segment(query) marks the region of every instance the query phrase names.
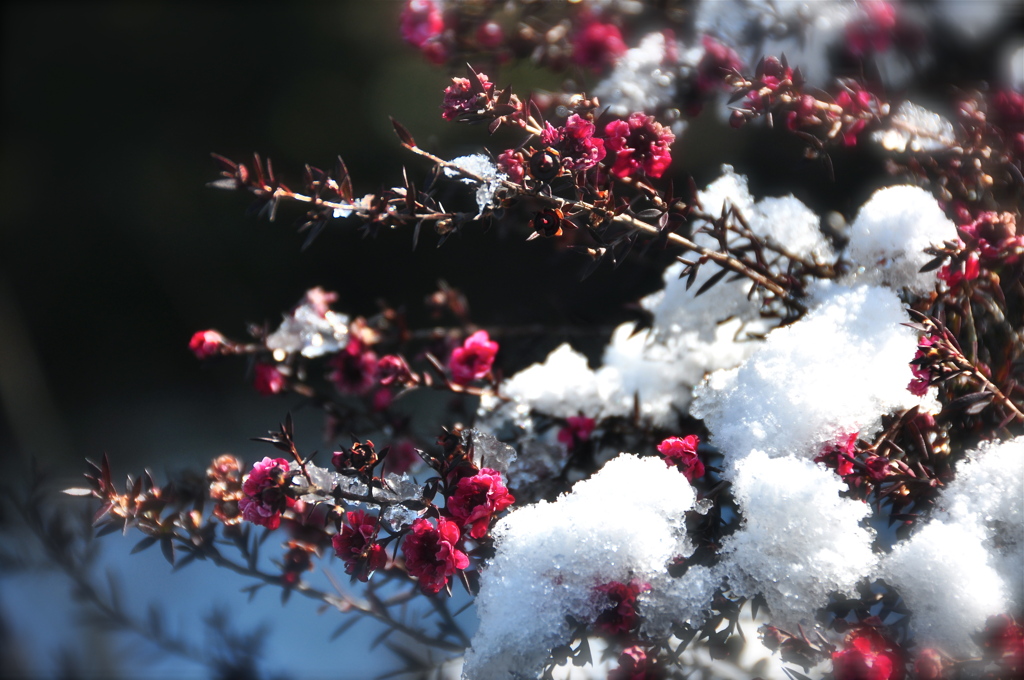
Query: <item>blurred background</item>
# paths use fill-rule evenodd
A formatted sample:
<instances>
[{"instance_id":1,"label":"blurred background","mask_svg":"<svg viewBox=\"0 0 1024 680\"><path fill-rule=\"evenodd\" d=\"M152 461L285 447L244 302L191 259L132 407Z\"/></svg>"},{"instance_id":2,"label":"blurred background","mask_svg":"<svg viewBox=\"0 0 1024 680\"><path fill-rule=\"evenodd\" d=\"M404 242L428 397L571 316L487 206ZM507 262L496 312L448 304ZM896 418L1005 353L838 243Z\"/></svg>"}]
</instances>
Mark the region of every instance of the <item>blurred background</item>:
<instances>
[{"instance_id":1,"label":"blurred background","mask_svg":"<svg viewBox=\"0 0 1024 680\"><path fill-rule=\"evenodd\" d=\"M400 149L387 116L401 120L422 145L450 157L482 150L487 130L451 125L437 113L450 74L429 66L397 37L398 0L315 2L34 2L4 3L0 169L0 455L7 486L24 486L31 460L53 476L51 490L78 484L86 459L110 455L117 479L129 472L204 469L212 457L229 451L250 462L268 453L267 445L248 441L275 427L296 402L254 394L242 361L202 365L187 349L194 331L212 327L241 340L249 323L275 323L313 285L339 292L338 312L372 315L381 301L405 308L414 327L429 323L421 304L441 278L467 294L473 320L481 326L592 327L592 334L567 336L560 331L509 338L498 361L507 375L539 359L567 338L595 361L614 325L635 316L628 304L660 286L660 270L672 259L662 252L633 257L614 272L605 266L581 284L579 256L501 229L468 230L436 249L436 235L426 235L413 253L410 234L393 232L365 239L354 226L334 225L305 251L294 227L302 211L285 206L274 224L246 215L247 196L205 187L218 174L210 152L245 161L254 151L273 159L276 172L297 189L305 163L329 169L340 154L352 172L357 195L400 183L402 163L419 180L430 167ZM157 551L124 558L138 537L103 539L104 560L140 610L157 601L184 634L202 641L202 615L220 602L242 628L271 625L261 668L266 677L362 677L388 670L387 652L366 653L373 626L329 643L338 616L295 601L282 608L275 593L262 594L247 606L239 581L201 563L173 575ZM164 656L131 636L104 636L80 618L66 578L44 569L8 507L3 514L4 569L0 576L0 671L10 677L210 677L209 668ZM723 161L748 174L756 196L792 192L822 214L832 209L848 216L884 178L871 155L839 152L832 160L845 179L842 194L820 169L807 164L793 139L755 128L724 134L714 115L698 118L675 151L674 173L692 173L699 187L717 176ZM533 72L528 65L502 70L498 86L557 88L564 76ZM964 79L991 72L994 57L981 47L938 60L962 70ZM318 415L298 412L298 439L306 449L322 447ZM63 502L48 494L39 503Z\"/></svg>"}]
</instances>

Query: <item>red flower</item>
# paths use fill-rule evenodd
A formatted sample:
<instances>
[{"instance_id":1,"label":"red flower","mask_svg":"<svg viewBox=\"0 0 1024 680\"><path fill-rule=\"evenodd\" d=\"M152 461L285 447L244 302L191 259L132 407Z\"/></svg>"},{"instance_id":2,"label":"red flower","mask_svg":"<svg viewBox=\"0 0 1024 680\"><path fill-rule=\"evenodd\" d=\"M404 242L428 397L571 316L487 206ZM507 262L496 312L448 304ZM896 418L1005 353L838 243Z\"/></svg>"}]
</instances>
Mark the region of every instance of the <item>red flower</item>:
<instances>
[{"instance_id":1,"label":"red flower","mask_svg":"<svg viewBox=\"0 0 1024 680\"><path fill-rule=\"evenodd\" d=\"M255 463L253 469L246 478L242 486L244 497L239 500L239 507L245 520L275 530L280 524L281 515L286 509L295 505L295 500L287 495L289 461L282 458L272 459L266 456L262 461Z\"/></svg>"},{"instance_id":2,"label":"red flower","mask_svg":"<svg viewBox=\"0 0 1024 680\"><path fill-rule=\"evenodd\" d=\"M878 102L874 95L853 83L849 83L846 88L835 97L835 104L843 109L842 137L845 146L855 146L857 142L857 136L866 126L869 120L875 117L875 113L878 109Z\"/></svg>"},{"instance_id":3,"label":"red flower","mask_svg":"<svg viewBox=\"0 0 1024 680\"><path fill-rule=\"evenodd\" d=\"M929 357L929 348L937 342L938 338L931 336L926 336L919 339L918 348L910 365L914 377L908 386L908 390L913 394L917 396L922 396L926 394L933 378L932 372L927 365Z\"/></svg>"},{"instance_id":4,"label":"red flower","mask_svg":"<svg viewBox=\"0 0 1024 680\"><path fill-rule=\"evenodd\" d=\"M629 584L613 581L596 587L597 591L605 594L612 600L612 606L599 614L595 622L595 627L607 634L612 635L629 632L636 627L639 616L636 610L636 599L639 593L648 591L651 586L633 580Z\"/></svg>"},{"instance_id":5,"label":"red flower","mask_svg":"<svg viewBox=\"0 0 1024 680\"><path fill-rule=\"evenodd\" d=\"M346 522L341 531L332 538L332 544L337 556L344 560L346 573L357 577L361 581L365 583L373 572L383 568L386 562L386 554L383 546L375 542L377 526L376 518L357 509L346 514Z\"/></svg>"},{"instance_id":6,"label":"red flower","mask_svg":"<svg viewBox=\"0 0 1024 680\"><path fill-rule=\"evenodd\" d=\"M474 380L482 378L490 372L499 347L497 343L490 340L486 331L478 331L466 339L462 346L454 349L449 360L449 369L452 375L452 382L461 385L466 385Z\"/></svg>"},{"instance_id":7,"label":"red flower","mask_svg":"<svg viewBox=\"0 0 1024 680\"><path fill-rule=\"evenodd\" d=\"M571 416L566 419L566 426L559 431L558 436L558 440L566 445L569 449L573 449L583 442L589 440L591 434L595 427L595 420L584 416Z\"/></svg>"},{"instance_id":8,"label":"red flower","mask_svg":"<svg viewBox=\"0 0 1024 680\"><path fill-rule=\"evenodd\" d=\"M873 455L867 457L864 462L867 467L867 473L869 477L873 482L878 483L883 482L890 472L890 462L888 458Z\"/></svg>"},{"instance_id":9,"label":"red flower","mask_svg":"<svg viewBox=\"0 0 1024 680\"><path fill-rule=\"evenodd\" d=\"M433 0L408 0L400 15L400 29L403 39L417 48L422 48L427 41L440 35L445 27L441 11Z\"/></svg>"},{"instance_id":10,"label":"red flower","mask_svg":"<svg viewBox=\"0 0 1024 680\"><path fill-rule=\"evenodd\" d=\"M618 667L610 672L607 676L608 680L652 680L661 676L653 666L645 651L638 645L624 649L618 660Z\"/></svg>"},{"instance_id":11,"label":"red flower","mask_svg":"<svg viewBox=\"0 0 1024 680\"><path fill-rule=\"evenodd\" d=\"M658 445L657 450L664 457L667 466L676 466L686 477L690 481L703 476L706 469L697 454L699 439L698 435L689 435L685 437L671 437L664 440Z\"/></svg>"},{"instance_id":12,"label":"red flower","mask_svg":"<svg viewBox=\"0 0 1024 680\"><path fill-rule=\"evenodd\" d=\"M260 394L267 396L280 393L285 388L285 380L284 376L274 364L260 363L255 364L254 387Z\"/></svg>"},{"instance_id":13,"label":"red flower","mask_svg":"<svg viewBox=\"0 0 1024 680\"><path fill-rule=\"evenodd\" d=\"M605 140L594 138L596 128L592 122L576 114L571 114L563 127L555 128L549 123L545 123L545 128L541 135L541 142L546 146L555 148L560 154L561 166L570 171L580 171L589 169L606 157Z\"/></svg>"},{"instance_id":14,"label":"red flower","mask_svg":"<svg viewBox=\"0 0 1024 680\"><path fill-rule=\"evenodd\" d=\"M896 10L891 4L882 0L877 0L860 4L865 14L861 19L849 23L846 27L846 36L847 48L852 55L861 56L871 51L885 51L890 46L897 23Z\"/></svg>"},{"instance_id":15,"label":"red flower","mask_svg":"<svg viewBox=\"0 0 1024 680\"><path fill-rule=\"evenodd\" d=\"M376 383L378 360L376 354L357 338L351 338L346 347L335 356L331 363L333 370L330 376L340 394L353 395L361 395L367 393Z\"/></svg>"},{"instance_id":16,"label":"red flower","mask_svg":"<svg viewBox=\"0 0 1024 680\"><path fill-rule=\"evenodd\" d=\"M572 58L575 63L581 66L597 70L613 64L628 50L618 27L613 24L593 21L574 35L571 42L573 47Z\"/></svg>"},{"instance_id":17,"label":"red flower","mask_svg":"<svg viewBox=\"0 0 1024 680\"><path fill-rule=\"evenodd\" d=\"M642 113L633 113L627 121L612 121L605 127L606 143L609 150L616 152L615 160L610 172L619 177L627 177L641 171L654 178L661 177L671 162L670 146L675 140L674 134L667 128L656 122L653 116L646 116Z\"/></svg>"},{"instance_id":18,"label":"red flower","mask_svg":"<svg viewBox=\"0 0 1024 680\"><path fill-rule=\"evenodd\" d=\"M197 331L191 338L189 344L190 349L198 359L204 359L219 354L226 343L226 339L218 332L214 330Z\"/></svg>"},{"instance_id":19,"label":"red flower","mask_svg":"<svg viewBox=\"0 0 1024 680\"><path fill-rule=\"evenodd\" d=\"M420 518L413 522L410 533L404 539L402 548L409 574L419 579L421 591L428 594L436 594L447 585L449 577L469 566L468 556L455 547L460 539L460 532L456 523L443 518L438 518L436 529L428 520Z\"/></svg>"},{"instance_id":20,"label":"red flower","mask_svg":"<svg viewBox=\"0 0 1024 680\"><path fill-rule=\"evenodd\" d=\"M901 676L899 665L894 658L891 652L882 651L874 652L875 646L867 635L854 635L848 642L849 648L832 653L834 680L890 680Z\"/></svg>"},{"instance_id":21,"label":"red flower","mask_svg":"<svg viewBox=\"0 0 1024 680\"><path fill-rule=\"evenodd\" d=\"M458 481L455 491L448 500L446 506L448 511L461 528L472 525L469 534L473 539L480 539L486 534L492 517L513 504L515 499L508 491L502 480L500 473L492 469L484 468L472 477L464 477Z\"/></svg>"},{"instance_id":22,"label":"red flower","mask_svg":"<svg viewBox=\"0 0 1024 680\"><path fill-rule=\"evenodd\" d=\"M1024 234L1017 235L1016 219L1012 212L997 213L989 211L981 213L975 221L960 227L961 232L975 242L981 257L987 261L1009 264L1015 263L1024 253Z\"/></svg>"},{"instance_id":23,"label":"red flower","mask_svg":"<svg viewBox=\"0 0 1024 680\"><path fill-rule=\"evenodd\" d=\"M412 381L412 377L411 370L404 358L398 355L386 355L379 360L376 369L376 373L380 384L386 386L396 382L401 385L405 385Z\"/></svg>"},{"instance_id":24,"label":"red flower","mask_svg":"<svg viewBox=\"0 0 1024 680\"><path fill-rule=\"evenodd\" d=\"M697 66L696 86L701 95L726 84L725 79L728 74L743 70L743 61L734 50L706 35L701 39L705 52Z\"/></svg>"},{"instance_id":25,"label":"red flower","mask_svg":"<svg viewBox=\"0 0 1024 680\"><path fill-rule=\"evenodd\" d=\"M982 645L985 658L995 660L1001 668L1019 675L1024 669L1024 625L1018 623L1011 617L1007 615L999 615L988 618L983 634L984 638Z\"/></svg>"},{"instance_id":26,"label":"red flower","mask_svg":"<svg viewBox=\"0 0 1024 680\"><path fill-rule=\"evenodd\" d=\"M977 279L980 274L980 260L977 253L972 252L968 254L967 258L950 264L943 267L937 274L937 278L946 282L950 289L956 288L962 281L969 281Z\"/></svg>"},{"instance_id":27,"label":"red flower","mask_svg":"<svg viewBox=\"0 0 1024 680\"><path fill-rule=\"evenodd\" d=\"M500 154L496 159L496 163L499 170L507 175L510 182L519 183L525 178L525 165L520 153L513 149L508 149Z\"/></svg>"},{"instance_id":28,"label":"red flower","mask_svg":"<svg viewBox=\"0 0 1024 680\"><path fill-rule=\"evenodd\" d=\"M850 458L856 454L856 442L858 438L857 431L846 435L842 435L834 442L824 445L819 453L813 460L817 463L824 463L830 467L835 467L836 471L842 478L854 473L854 464Z\"/></svg>"},{"instance_id":29,"label":"red flower","mask_svg":"<svg viewBox=\"0 0 1024 680\"><path fill-rule=\"evenodd\" d=\"M462 113L475 112L479 108L476 103L481 94L478 86L482 86L485 90L493 86L485 74L478 74L479 83L472 83L468 78L452 77L452 84L444 90L444 98L442 106L442 117L446 120L451 121L457 119Z\"/></svg>"}]
</instances>

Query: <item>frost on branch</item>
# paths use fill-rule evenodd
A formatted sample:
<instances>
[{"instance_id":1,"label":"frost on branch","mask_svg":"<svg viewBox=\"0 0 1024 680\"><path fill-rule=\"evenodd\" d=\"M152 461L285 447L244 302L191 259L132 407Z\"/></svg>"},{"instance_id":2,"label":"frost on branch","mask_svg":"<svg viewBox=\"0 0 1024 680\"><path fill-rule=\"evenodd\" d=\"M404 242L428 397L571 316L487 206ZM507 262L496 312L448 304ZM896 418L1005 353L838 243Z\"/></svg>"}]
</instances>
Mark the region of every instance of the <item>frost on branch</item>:
<instances>
[{"instance_id":1,"label":"frost on branch","mask_svg":"<svg viewBox=\"0 0 1024 680\"><path fill-rule=\"evenodd\" d=\"M346 345L349 335L348 326L349 320L347 316L330 310L328 305L336 299L336 294L326 292L320 288L315 288L308 291L305 297L295 309L285 316L280 326L266 338L266 347L275 352L279 351L289 354L297 352L308 358L314 358L327 354L334 353Z\"/></svg>"},{"instance_id":2,"label":"frost on branch","mask_svg":"<svg viewBox=\"0 0 1024 680\"><path fill-rule=\"evenodd\" d=\"M757 448L771 457L791 455L809 459L819 452L821 446L842 432L870 432L879 426L882 415L921 403L905 389L912 376L909 364L917 349L916 332L902 325L910 320L895 294L887 289L862 285L851 288L836 286L824 290L821 304L797 323L771 332L763 346L736 370L715 373L696 390L691 414L705 420L711 432L711 440L733 465Z\"/></svg>"},{"instance_id":3,"label":"frost on branch","mask_svg":"<svg viewBox=\"0 0 1024 680\"><path fill-rule=\"evenodd\" d=\"M660 459L623 454L554 503L542 502L512 512L494 528L496 554L482 574L477 606L480 624L466 659L463 677L478 680L507 678L512 671L525 677L539 672L553 647L567 642L572 631L566 615L591 624L608 605L608 599L595 592L595 587L612 581L651 583L672 557L692 552L683 524L684 513L693 505L694 492L684 476Z\"/></svg>"},{"instance_id":4,"label":"frost on branch","mask_svg":"<svg viewBox=\"0 0 1024 680\"><path fill-rule=\"evenodd\" d=\"M690 286L681 275L684 265L678 262L664 271L665 288L641 300L641 305L652 313L654 322L650 332L636 333L633 322L617 327L603 356L602 367L591 371L584 357L565 344L555 349L542 364L536 364L513 376L503 387L504 394L544 414L565 417L581 412L594 416L624 416L633 412L635 396L639 396L641 415L656 425L666 426L689 407L691 390L708 372L737 366L759 345L748 336L766 334L779 320L761 317L762 297L751 293L751 280L744 278L722 280L704 295L696 295L702 285L721 270L712 264L701 268ZM766 198L755 203L744 178L725 165L722 176L697 195L705 214L712 219L733 208L744 216L752 234L785 246L789 253L825 265L835 259L830 245L820 230L818 216L793 196ZM697 244L714 250L718 241L705 232L694 235Z\"/></svg>"},{"instance_id":5,"label":"frost on branch","mask_svg":"<svg viewBox=\"0 0 1024 680\"><path fill-rule=\"evenodd\" d=\"M858 524L869 512L869 507L861 502L840 497L838 493L846 488L837 476L807 460L789 456L774 459L760 451L754 451L736 464L734 491L744 518L742 529L724 541L722 550L724 557L720 569L734 594L749 597L762 594L769 607L773 625L789 630L813 628L815 610L826 605L831 592L852 594L859 580L870 573L876 563L871 547L872 535Z\"/></svg>"},{"instance_id":6,"label":"frost on branch","mask_svg":"<svg viewBox=\"0 0 1024 680\"><path fill-rule=\"evenodd\" d=\"M501 173L492 161L486 156L482 154L473 154L456 158L451 161L452 164L481 179L483 182L471 177L462 177L461 182L477 186L476 197L479 213L482 214L486 209L496 206L496 193L502 185L502 181L507 179L507 175ZM445 168L445 174L449 177L459 177L459 172L451 168Z\"/></svg>"}]
</instances>

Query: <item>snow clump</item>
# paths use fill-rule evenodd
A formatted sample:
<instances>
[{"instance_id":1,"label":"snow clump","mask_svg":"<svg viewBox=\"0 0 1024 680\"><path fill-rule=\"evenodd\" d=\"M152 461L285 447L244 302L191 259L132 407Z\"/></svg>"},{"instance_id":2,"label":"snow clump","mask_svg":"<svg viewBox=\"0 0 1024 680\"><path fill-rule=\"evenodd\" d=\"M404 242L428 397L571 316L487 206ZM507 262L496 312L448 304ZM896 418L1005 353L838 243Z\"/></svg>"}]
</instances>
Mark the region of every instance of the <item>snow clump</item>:
<instances>
[{"instance_id":1,"label":"snow clump","mask_svg":"<svg viewBox=\"0 0 1024 680\"><path fill-rule=\"evenodd\" d=\"M696 391L690 414L705 421L711 432L710 441L725 454L727 463L736 463L757 448L772 458L788 455L809 459L818 454L821 446L842 433L855 432L870 433L879 427L882 415L922 403L906 389L913 376L909 364L917 349L917 333L902 324L910 321L897 296L888 289L863 285L851 288L836 285L823 290L821 304L793 325L773 330L756 353L736 369L712 374ZM728 464L724 475L733 476Z\"/></svg>"},{"instance_id":2,"label":"snow clump","mask_svg":"<svg viewBox=\"0 0 1024 680\"><path fill-rule=\"evenodd\" d=\"M609 462L591 478L580 483L553 503L543 501L514 511L497 523L493 532L496 554L481 575L481 588L476 603L480 624L465 662L463 677L478 680L508 678L512 672L525 676L538 674L553 647L567 642L572 630L565 616L592 623L608 605L608 600L594 589L611 581L651 583L673 556L689 555L693 549L685 535L684 513L694 505L694 491L684 476L658 458L644 458L624 453Z\"/></svg>"},{"instance_id":3,"label":"snow clump","mask_svg":"<svg viewBox=\"0 0 1024 680\"><path fill-rule=\"evenodd\" d=\"M920 273L920 269L935 257L924 252L927 247L959 239L955 226L945 215L935 198L927 191L919 187L904 185L880 189L862 206L852 225L846 255L854 264L853 280L864 283L884 284L894 288L905 287L917 294L924 294L932 290L936 281L936 271Z\"/></svg>"}]
</instances>

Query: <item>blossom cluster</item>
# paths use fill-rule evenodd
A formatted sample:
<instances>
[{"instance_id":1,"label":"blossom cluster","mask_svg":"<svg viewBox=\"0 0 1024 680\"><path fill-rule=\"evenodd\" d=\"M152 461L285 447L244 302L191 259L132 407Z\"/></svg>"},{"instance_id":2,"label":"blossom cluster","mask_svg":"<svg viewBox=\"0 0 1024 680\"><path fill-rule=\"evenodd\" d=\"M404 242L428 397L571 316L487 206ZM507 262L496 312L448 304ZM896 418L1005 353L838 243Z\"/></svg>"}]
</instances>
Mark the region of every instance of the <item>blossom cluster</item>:
<instances>
[{"instance_id":1,"label":"blossom cluster","mask_svg":"<svg viewBox=\"0 0 1024 680\"><path fill-rule=\"evenodd\" d=\"M475 324L466 295L444 283L424 302L437 325L411 330L403 309L386 305L372 318L343 314L341 296L315 287L272 328L253 328L244 342L214 330L197 331L187 346L203 362L248 357L255 392L322 408L333 453L326 468L301 453L290 420L263 439L287 457L261 459L247 471L233 456L217 458L206 473L213 513L205 515L180 487L142 478L121 493L110 480L109 463L93 467L86 492L102 500L101 522L135 526L174 551L217 560L216 531L232 539L252 566L248 534L256 526L287 533L279 573L246 572L260 580L307 593L314 558L331 554L373 597L323 601L379 620L412 638L458 655L466 679L551 675L559 664L592 662L591 645L604 647L607 678L652 678L704 668L706 677L728 677L716 663L757 664L763 677L904 678L1013 677L1021 672L1024 604L1024 379L1024 236L1019 198L1024 176L1024 79L957 93L942 116L892 94L943 54L933 26L986 34L985 21L956 24L945 7L934 19L896 2L698 2L683 13L628 0L484 3L408 0L396 12L400 36L432 63L469 69L437 89L440 118L457 125L481 124L498 145L449 158L427 149L400 122L392 121L402 148L434 165L431 178L357 196L343 161L331 172L308 167L303 190L290 190L258 155L250 165L223 159L216 186L247 191L272 218L281 201L302 204L307 242L330 224L409 231L415 244L492 224L537 246L576 253L585 277L605 264L666 262L662 288L639 299L633 320L608 330L606 348L588 357L566 342L531 367L519 362L502 328ZM760 195L757 181L724 164L718 177L702 185L678 172L689 119L717 115L739 128L764 119L839 183L850 180L830 155L854 154L878 173L829 209L798 186L791 195ZM597 81L588 91L516 92L491 75L516 58ZM397 582L405 591L385 601L403 606L419 592L443 621L435 635L411 625L373 590ZM463 633L443 596L460 584L474 600L478 630ZM743 622L760 622L761 661L736 661ZM422 405L442 435L426 442L409 404Z\"/></svg>"}]
</instances>

